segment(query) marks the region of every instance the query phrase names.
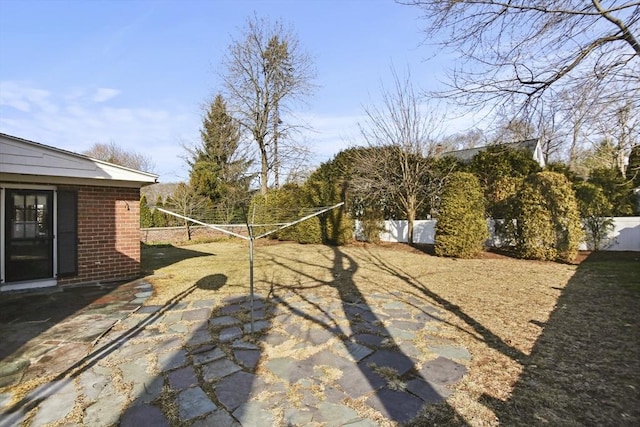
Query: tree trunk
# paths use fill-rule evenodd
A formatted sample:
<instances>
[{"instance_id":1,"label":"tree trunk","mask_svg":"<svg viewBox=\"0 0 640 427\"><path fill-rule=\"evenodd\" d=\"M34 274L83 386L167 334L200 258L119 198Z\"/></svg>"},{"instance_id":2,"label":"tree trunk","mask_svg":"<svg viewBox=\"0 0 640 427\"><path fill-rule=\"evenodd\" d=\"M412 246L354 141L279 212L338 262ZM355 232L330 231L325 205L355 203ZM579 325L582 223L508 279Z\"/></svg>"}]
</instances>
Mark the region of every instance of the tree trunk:
<instances>
[{"instance_id":1,"label":"tree trunk","mask_svg":"<svg viewBox=\"0 0 640 427\"><path fill-rule=\"evenodd\" d=\"M414 193L408 197L406 208L407 217L408 233L408 243L413 245L414 241L414 223L416 218L417 208L417 197Z\"/></svg>"},{"instance_id":2,"label":"tree trunk","mask_svg":"<svg viewBox=\"0 0 640 427\"><path fill-rule=\"evenodd\" d=\"M274 181L274 188L279 190L279 168L278 145L278 130L279 118L278 103L276 100L275 104L274 113L273 134L273 159Z\"/></svg>"},{"instance_id":3,"label":"tree trunk","mask_svg":"<svg viewBox=\"0 0 640 427\"><path fill-rule=\"evenodd\" d=\"M408 234L408 243L413 245L414 241L414 223L416 215L415 206L411 206L408 210L407 212Z\"/></svg>"},{"instance_id":4,"label":"tree trunk","mask_svg":"<svg viewBox=\"0 0 640 427\"><path fill-rule=\"evenodd\" d=\"M569 161L568 165L570 170L575 171L575 167L577 163L578 153L578 143L580 126L578 123L574 123L572 130L572 137L569 156Z\"/></svg>"},{"instance_id":5,"label":"tree trunk","mask_svg":"<svg viewBox=\"0 0 640 427\"><path fill-rule=\"evenodd\" d=\"M268 159L266 147L262 144L260 149L261 155L261 171L260 175L261 179L261 194L266 196L268 189Z\"/></svg>"},{"instance_id":6,"label":"tree trunk","mask_svg":"<svg viewBox=\"0 0 640 427\"><path fill-rule=\"evenodd\" d=\"M185 220L184 224L186 229L187 239L189 241L191 241L191 230L189 224L187 220Z\"/></svg>"}]
</instances>

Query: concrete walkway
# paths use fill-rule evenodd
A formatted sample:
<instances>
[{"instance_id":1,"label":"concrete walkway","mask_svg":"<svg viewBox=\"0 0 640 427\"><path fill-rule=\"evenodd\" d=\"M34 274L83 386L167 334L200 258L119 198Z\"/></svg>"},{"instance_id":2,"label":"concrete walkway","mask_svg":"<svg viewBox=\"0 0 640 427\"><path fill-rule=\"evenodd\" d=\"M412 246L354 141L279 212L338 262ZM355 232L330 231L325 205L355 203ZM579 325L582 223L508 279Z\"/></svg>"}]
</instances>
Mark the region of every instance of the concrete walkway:
<instances>
[{"instance_id":1,"label":"concrete walkway","mask_svg":"<svg viewBox=\"0 0 640 427\"><path fill-rule=\"evenodd\" d=\"M342 301L291 292L283 295L254 298L253 334L248 296L205 299L195 299L187 291L165 306L145 306L135 309L151 291L148 284L134 281L126 292L100 308L90 305L67 320L76 329L65 327L70 338L77 331L83 339L50 339L53 328L42 333L36 346L52 346L38 360L38 351L19 349L0 361L0 379L8 390L0 395L0 426L26 425L151 426L185 425L190 426L258 426L285 425L368 426L401 424L413 418L425 404L441 401L451 393L451 386L462 378L471 355L464 349L436 336L440 323L438 311L412 296L384 293L368 295L365 300ZM41 385L16 402L10 387L28 381L33 372L51 374L53 369L60 372L51 382ZM61 352L71 342L77 342L74 351ZM6 332L6 323L0 330Z\"/></svg>"}]
</instances>

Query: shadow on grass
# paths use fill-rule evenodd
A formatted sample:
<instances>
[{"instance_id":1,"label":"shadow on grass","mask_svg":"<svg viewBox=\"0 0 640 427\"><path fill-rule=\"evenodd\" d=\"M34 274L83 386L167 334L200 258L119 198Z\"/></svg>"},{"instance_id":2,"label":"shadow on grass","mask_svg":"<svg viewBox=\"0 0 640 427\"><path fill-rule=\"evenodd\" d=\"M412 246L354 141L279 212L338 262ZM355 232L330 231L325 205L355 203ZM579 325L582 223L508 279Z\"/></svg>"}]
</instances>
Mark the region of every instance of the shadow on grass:
<instances>
[{"instance_id":1,"label":"shadow on grass","mask_svg":"<svg viewBox=\"0 0 640 427\"><path fill-rule=\"evenodd\" d=\"M640 425L640 326L638 308L640 304L640 252L594 252L581 264L562 292L556 306L537 341L510 398L505 402L484 396L483 402L492 408L503 425L600 425L623 426Z\"/></svg>"},{"instance_id":2,"label":"shadow on grass","mask_svg":"<svg viewBox=\"0 0 640 427\"><path fill-rule=\"evenodd\" d=\"M407 284L424 296L430 299L441 306L445 310L454 315L474 330L474 332L481 336L484 342L490 347L498 351L504 355L514 360L524 360L527 356L516 348L510 345L497 335L465 312L462 308L446 299L430 289L427 284L423 283L419 278L412 276L371 251L367 251L372 263L381 270L401 279Z\"/></svg>"},{"instance_id":3,"label":"shadow on grass","mask_svg":"<svg viewBox=\"0 0 640 427\"><path fill-rule=\"evenodd\" d=\"M156 245L148 245L141 242L141 269L144 275L153 274L155 271L186 259L205 256L215 256L215 254L177 247L170 244Z\"/></svg>"},{"instance_id":4,"label":"shadow on grass","mask_svg":"<svg viewBox=\"0 0 640 427\"><path fill-rule=\"evenodd\" d=\"M225 285L227 281L227 275L216 273L218 274L209 275L204 277L200 279L196 282L196 287L200 289L207 290L216 291L220 289Z\"/></svg>"}]
</instances>

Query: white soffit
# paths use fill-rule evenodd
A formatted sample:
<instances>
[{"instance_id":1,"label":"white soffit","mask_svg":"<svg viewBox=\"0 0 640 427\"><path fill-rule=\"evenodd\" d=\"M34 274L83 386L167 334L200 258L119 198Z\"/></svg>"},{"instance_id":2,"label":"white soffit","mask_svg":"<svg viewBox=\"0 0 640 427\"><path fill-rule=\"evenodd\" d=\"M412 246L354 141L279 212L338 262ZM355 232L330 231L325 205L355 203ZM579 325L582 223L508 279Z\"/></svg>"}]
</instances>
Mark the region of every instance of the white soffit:
<instances>
[{"instance_id":1,"label":"white soffit","mask_svg":"<svg viewBox=\"0 0 640 427\"><path fill-rule=\"evenodd\" d=\"M0 133L0 175L8 174L68 178L86 180L100 180L115 181L138 182L143 185L157 182L157 175L120 166L42 144Z\"/></svg>"}]
</instances>

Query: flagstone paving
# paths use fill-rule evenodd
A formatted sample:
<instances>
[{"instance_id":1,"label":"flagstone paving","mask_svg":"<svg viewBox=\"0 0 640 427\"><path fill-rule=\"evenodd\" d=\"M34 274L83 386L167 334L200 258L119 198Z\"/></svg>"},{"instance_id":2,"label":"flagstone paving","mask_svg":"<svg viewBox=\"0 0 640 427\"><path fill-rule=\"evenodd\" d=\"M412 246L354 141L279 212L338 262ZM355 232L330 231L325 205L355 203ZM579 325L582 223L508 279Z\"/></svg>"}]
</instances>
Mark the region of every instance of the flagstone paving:
<instances>
[{"instance_id":1,"label":"flagstone paving","mask_svg":"<svg viewBox=\"0 0 640 427\"><path fill-rule=\"evenodd\" d=\"M434 338L432 332L438 328L440 312L416 298L385 294L368 295L366 300L335 301L313 294L306 299L291 293L267 299L256 295L253 329L249 321L251 304L247 296L190 300L188 295L178 303L168 306L144 306L114 324L100 323L98 328L84 326L77 336L101 338L83 352L62 353L63 345L58 345L60 369L73 361L80 362L75 370L35 389L22 402L12 402L11 393L0 394L0 427L29 423L33 426L55 423L72 425L78 422L93 426L167 426L175 422L188 426L218 426L323 425L376 426L383 418L402 424L414 418L423 406L441 401L452 393L452 388L466 373L471 356L467 350L450 341ZM16 360L2 361L0 375L4 370L6 381L16 381L17 372L24 376L26 371ZM149 287L134 289L133 300L151 296Z\"/></svg>"}]
</instances>

